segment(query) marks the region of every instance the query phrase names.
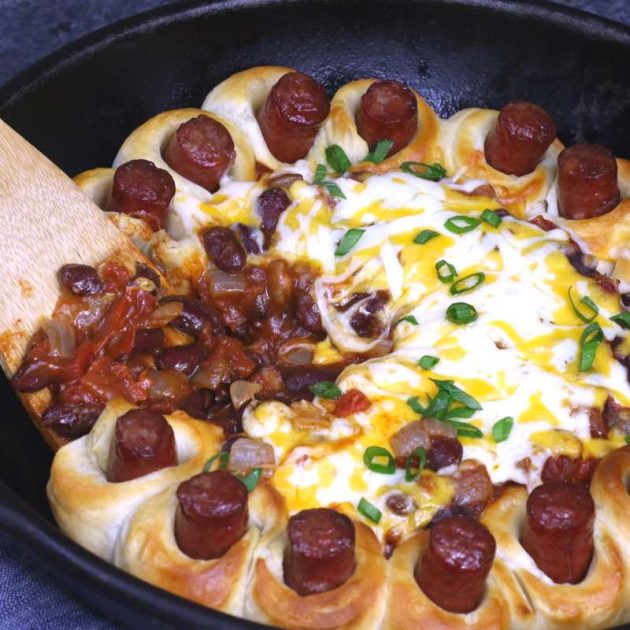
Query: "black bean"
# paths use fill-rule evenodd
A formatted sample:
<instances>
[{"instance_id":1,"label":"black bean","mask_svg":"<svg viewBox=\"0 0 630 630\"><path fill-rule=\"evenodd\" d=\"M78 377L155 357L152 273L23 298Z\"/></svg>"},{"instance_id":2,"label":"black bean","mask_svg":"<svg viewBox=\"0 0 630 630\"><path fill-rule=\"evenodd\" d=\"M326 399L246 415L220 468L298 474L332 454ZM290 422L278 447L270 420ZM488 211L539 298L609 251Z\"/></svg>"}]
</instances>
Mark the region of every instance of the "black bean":
<instances>
[{"instance_id":1,"label":"black bean","mask_svg":"<svg viewBox=\"0 0 630 630\"><path fill-rule=\"evenodd\" d=\"M95 294L103 290L103 283L97 273L96 269L88 265L76 264L68 264L62 266L58 272L58 279L61 285L76 294L83 296Z\"/></svg>"}]
</instances>

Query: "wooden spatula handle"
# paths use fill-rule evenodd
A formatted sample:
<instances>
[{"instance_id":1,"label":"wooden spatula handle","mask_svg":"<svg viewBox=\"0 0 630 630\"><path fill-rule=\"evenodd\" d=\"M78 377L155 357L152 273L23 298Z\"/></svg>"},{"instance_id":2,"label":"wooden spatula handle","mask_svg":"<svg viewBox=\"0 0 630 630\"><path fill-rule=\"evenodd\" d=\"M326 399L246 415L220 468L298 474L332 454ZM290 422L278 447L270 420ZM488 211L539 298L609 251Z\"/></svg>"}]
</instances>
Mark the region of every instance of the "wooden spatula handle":
<instances>
[{"instance_id":1,"label":"wooden spatula handle","mask_svg":"<svg viewBox=\"0 0 630 630\"><path fill-rule=\"evenodd\" d=\"M102 211L55 165L0 119L0 251L2 273L0 277L0 363L7 374L12 374L18 366L29 339L43 317L50 316L59 296L59 287L55 272L65 263L95 264L120 249L129 249L130 243L113 225Z\"/></svg>"}]
</instances>

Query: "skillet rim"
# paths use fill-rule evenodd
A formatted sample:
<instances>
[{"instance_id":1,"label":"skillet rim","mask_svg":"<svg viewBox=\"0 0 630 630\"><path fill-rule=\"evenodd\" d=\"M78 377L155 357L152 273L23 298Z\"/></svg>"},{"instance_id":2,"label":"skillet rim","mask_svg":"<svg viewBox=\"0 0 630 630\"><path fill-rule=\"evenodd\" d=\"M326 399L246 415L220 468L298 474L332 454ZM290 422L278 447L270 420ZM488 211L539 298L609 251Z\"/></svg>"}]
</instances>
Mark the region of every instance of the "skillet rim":
<instances>
[{"instance_id":1,"label":"skillet rim","mask_svg":"<svg viewBox=\"0 0 630 630\"><path fill-rule=\"evenodd\" d=\"M173 623L230 630L267 627L189 602L140 580L93 555L66 537L53 525L0 480L0 524L5 532L26 544L36 557L58 576L63 576L64 587L73 597L89 592L91 601L85 603L102 614L123 613L136 624L140 619L148 627L174 627ZM170 22L194 21L199 15L246 10L253 7L263 9L269 6L312 4L312 0L182 0L131 16L87 34L55 51L23 70L0 86L0 112L46 81L53 80L58 74L102 50L141 33L167 28ZM570 32L576 32L586 38L595 38L630 49L630 26L584 11L542 0L382 0L383 3L414 4L423 3L485 10L520 18L533 19ZM315 0L319 4L334 4L336 0Z\"/></svg>"}]
</instances>

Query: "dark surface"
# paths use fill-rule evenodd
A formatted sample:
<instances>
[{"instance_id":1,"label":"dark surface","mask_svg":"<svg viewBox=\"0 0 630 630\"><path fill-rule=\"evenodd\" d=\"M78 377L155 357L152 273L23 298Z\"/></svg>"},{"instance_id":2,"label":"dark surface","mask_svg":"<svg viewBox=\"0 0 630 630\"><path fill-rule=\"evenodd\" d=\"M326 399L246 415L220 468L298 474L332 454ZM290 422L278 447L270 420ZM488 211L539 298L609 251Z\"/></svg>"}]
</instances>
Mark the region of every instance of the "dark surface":
<instances>
[{"instance_id":1,"label":"dark surface","mask_svg":"<svg viewBox=\"0 0 630 630\"><path fill-rule=\"evenodd\" d=\"M607 143L622 155L630 156L630 79L626 68L630 49L630 30L550 9L548 5L528 5L487 0L468 7L455 2L414 2L400 0L383 11L382 3L364 2L297 2L284 6L269 2L247 8L245 3L228 2L184 10L178 20L169 19L166 9L153 19L138 18L121 32L110 31L68 51L0 89L0 115L71 174L88 167L109 164L127 133L152 114L172 107L198 105L210 87L236 70L263 63L290 64L321 78L330 91L346 81L365 75L405 79L417 88L443 116L469 105L499 106L510 98L529 98L548 108L559 123L560 137L566 142L587 139ZM50 519L44 492L51 456L3 380L0 391L4 415L0 431L0 477L36 511L24 506L0 485L0 523L26 541L36 557L58 568L74 592L110 615L132 625L148 626L148 618L179 618L182 625L200 624L202 617L217 628L220 619L121 574L64 539L44 519ZM38 2L2 3L2 25L12 34L3 43L4 71L40 54L48 29L56 42L85 28L84 18L110 20L115 3L69 2L75 9L64 27L58 13ZM125 3L125 12L159 3ZM245 627L243 621L235 621L233 627Z\"/></svg>"}]
</instances>

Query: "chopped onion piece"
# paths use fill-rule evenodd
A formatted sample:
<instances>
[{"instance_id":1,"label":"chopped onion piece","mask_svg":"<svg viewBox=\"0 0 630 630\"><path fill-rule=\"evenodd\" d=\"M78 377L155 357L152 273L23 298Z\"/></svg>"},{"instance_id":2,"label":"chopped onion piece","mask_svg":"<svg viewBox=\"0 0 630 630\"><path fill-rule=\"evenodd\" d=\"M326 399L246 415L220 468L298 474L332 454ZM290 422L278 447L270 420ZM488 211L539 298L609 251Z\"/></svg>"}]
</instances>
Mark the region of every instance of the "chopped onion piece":
<instances>
[{"instance_id":1,"label":"chopped onion piece","mask_svg":"<svg viewBox=\"0 0 630 630\"><path fill-rule=\"evenodd\" d=\"M66 358L71 356L75 348L76 342L76 336L74 328L66 318L53 318L46 321L42 326L49 340L52 354L59 357Z\"/></svg>"},{"instance_id":2,"label":"chopped onion piece","mask_svg":"<svg viewBox=\"0 0 630 630\"><path fill-rule=\"evenodd\" d=\"M291 420L294 427L301 430L318 429L322 429L329 428L334 417L323 409L308 401L302 400L291 404L290 407L294 414Z\"/></svg>"},{"instance_id":3,"label":"chopped onion piece","mask_svg":"<svg viewBox=\"0 0 630 630\"><path fill-rule=\"evenodd\" d=\"M162 328L181 315L183 311L183 303L178 301L171 301L162 303L150 313L142 327L149 328Z\"/></svg>"},{"instance_id":4,"label":"chopped onion piece","mask_svg":"<svg viewBox=\"0 0 630 630\"><path fill-rule=\"evenodd\" d=\"M209 272L208 276L210 293L214 296L221 296L234 293L243 293L246 289L246 280L244 275L239 273L229 274L217 269Z\"/></svg>"},{"instance_id":5,"label":"chopped onion piece","mask_svg":"<svg viewBox=\"0 0 630 630\"><path fill-rule=\"evenodd\" d=\"M418 447L429 451L431 443L431 438L439 435L451 438L456 438L457 432L455 428L448 424L432 418L424 418L426 419L410 422L404 426L390 438L390 442L398 461L403 463Z\"/></svg>"},{"instance_id":6,"label":"chopped onion piece","mask_svg":"<svg viewBox=\"0 0 630 630\"><path fill-rule=\"evenodd\" d=\"M228 470L235 472L244 473L256 468L271 468L275 466L275 459L274 450L271 445L261 441L248 438L239 438L231 446L228 464Z\"/></svg>"},{"instance_id":7,"label":"chopped onion piece","mask_svg":"<svg viewBox=\"0 0 630 630\"><path fill-rule=\"evenodd\" d=\"M251 383L244 380L238 380L231 383L229 390L233 406L237 409L241 408L245 404L250 401L261 388L261 385L256 383Z\"/></svg>"}]
</instances>

